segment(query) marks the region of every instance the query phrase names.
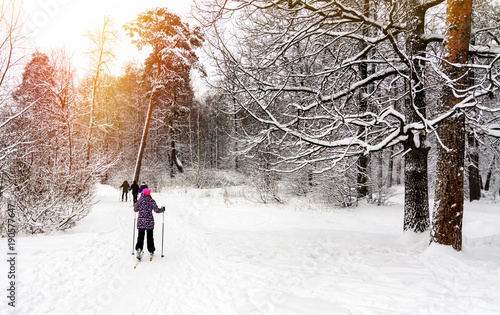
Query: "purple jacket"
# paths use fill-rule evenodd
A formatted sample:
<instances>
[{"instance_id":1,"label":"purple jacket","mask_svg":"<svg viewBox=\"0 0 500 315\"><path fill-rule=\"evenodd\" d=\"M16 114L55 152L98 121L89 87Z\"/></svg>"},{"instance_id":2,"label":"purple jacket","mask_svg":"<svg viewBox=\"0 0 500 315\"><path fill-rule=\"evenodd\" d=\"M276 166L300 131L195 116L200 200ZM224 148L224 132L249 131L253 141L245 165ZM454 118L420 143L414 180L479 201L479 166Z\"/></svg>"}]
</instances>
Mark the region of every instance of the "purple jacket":
<instances>
[{"instance_id":1,"label":"purple jacket","mask_svg":"<svg viewBox=\"0 0 500 315\"><path fill-rule=\"evenodd\" d=\"M134 211L140 213L138 214L137 227L139 229L154 229L154 220L152 212L153 210L157 213L161 213L165 211L165 207L159 208L154 200L151 196L147 195L142 195L134 206Z\"/></svg>"}]
</instances>

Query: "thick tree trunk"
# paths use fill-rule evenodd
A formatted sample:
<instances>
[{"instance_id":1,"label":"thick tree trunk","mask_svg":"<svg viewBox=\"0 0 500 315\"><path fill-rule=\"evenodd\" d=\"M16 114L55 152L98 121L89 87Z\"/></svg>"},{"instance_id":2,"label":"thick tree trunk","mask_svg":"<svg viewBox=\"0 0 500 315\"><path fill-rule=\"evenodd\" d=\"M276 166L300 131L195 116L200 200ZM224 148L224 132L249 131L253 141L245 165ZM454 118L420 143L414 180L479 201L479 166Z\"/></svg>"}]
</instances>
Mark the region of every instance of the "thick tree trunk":
<instances>
[{"instance_id":1,"label":"thick tree trunk","mask_svg":"<svg viewBox=\"0 0 500 315\"><path fill-rule=\"evenodd\" d=\"M419 150L417 149L413 149L406 154L405 159L404 179L405 191L404 220L404 224L403 226L405 231L424 232L428 230L430 226L428 194L427 169L427 161L428 149Z\"/></svg>"},{"instance_id":2,"label":"thick tree trunk","mask_svg":"<svg viewBox=\"0 0 500 315\"><path fill-rule=\"evenodd\" d=\"M363 155L358 158L357 164L357 192L358 198L362 198L368 195L368 171L369 155ZM367 94L367 87L362 87L360 93L359 98L360 108L360 112L366 112L368 108L368 102L366 98ZM359 66L360 80L366 79L368 76L368 65L365 63L361 63ZM368 15L370 12L370 0L364 0L363 5L364 12ZM363 135L365 132L365 128L359 126L358 135ZM360 49L361 51L367 48L367 43L362 43ZM368 30L364 28L363 35L368 35Z\"/></svg>"},{"instance_id":3,"label":"thick tree trunk","mask_svg":"<svg viewBox=\"0 0 500 315\"><path fill-rule=\"evenodd\" d=\"M408 135L408 139L405 144L405 170L404 174L405 192L404 221L403 229L406 231L423 232L429 229L430 224L429 213L428 186L428 168L427 163L428 153L428 149L425 145L425 133L414 135L411 131ZM409 23L413 31L407 42L407 46L411 59L412 57L409 87L410 96L405 103L405 116L407 124L421 121L426 115L425 91L422 80L423 76L422 72L422 61L416 60L415 57L423 55L426 46L421 38L424 33L425 10L419 8L420 1L411 1L409 9L413 11L410 16L414 19Z\"/></svg>"},{"instance_id":4,"label":"thick tree trunk","mask_svg":"<svg viewBox=\"0 0 500 315\"><path fill-rule=\"evenodd\" d=\"M465 131L465 118L463 114L456 113L438 126L437 133L442 143L439 147L436 169L437 176L431 237L431 243L435 243L452 246L455 250L460 251L462 247L462 226L464 193L463 195L464 173ZM443 72L456 84L458 89L463 89L466 84L466 69L462 67L455 67L454 64L466 64L468 59L468 49L470 40L472 0L448 0L447 17L447 32L445 38L445 60L443 64ZM443 90L441 104L443 112L452 109L460 100L454 93L453 87L446 84Z\"/></svg>"},{"instance_id":5,"label":"thick tree trunk","mask_svg":"<svg viewBox=\"0 0 500 315\"><path fill-rule=\"evenodd\" d=\"M368 178L367 174L368 168L368 161L369 163L368 155L363 155L359 157L357 164L357 184L358 198L362 198L368 195L369 191L368 190Z\"/></svg>"}]
</instances>

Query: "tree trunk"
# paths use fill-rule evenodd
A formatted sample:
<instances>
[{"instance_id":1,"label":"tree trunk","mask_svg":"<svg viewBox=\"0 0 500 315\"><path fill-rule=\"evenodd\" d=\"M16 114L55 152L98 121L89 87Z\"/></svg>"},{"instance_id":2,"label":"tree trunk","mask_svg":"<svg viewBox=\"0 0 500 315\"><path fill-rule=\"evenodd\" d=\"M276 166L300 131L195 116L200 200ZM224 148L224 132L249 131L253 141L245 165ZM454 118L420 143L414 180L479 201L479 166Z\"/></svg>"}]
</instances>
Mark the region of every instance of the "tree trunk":
<instances>
[{"instance_id":1,"label":"tree trunk","mask_svg":"<svg viewBox=\"0 0 500 315\"><path fill-rule=\"evenodd\" d=\"M137 157L134 175L134 181L139 182L140 168L141 170L142 160L146 144L147 137L148 133L154 105L153 102L153 90L152 92L149 103L148 112L142 135L140 146Z\"/></svg>"},{"instance_id":2,"label":"tree trunk","mask_svg":"<svg viewBox=\"0 0 500 315\"><path fill-rule=\"evenodd\" d=\"M149 101L148 112L142 135L140 146L137 158L136 163L134 174L134 180L139 183L140 170L141 168L143 155L145 149L148 132L154 106L154 101L155 93L160 76L161 72L161 58L156 55L157 70L156 73Z\"/></svg>"},{"instance_id":3,"label":"tree trunk","mask_svg":"<svg viewBox=\"0 0 500 315\"><path fill-rule=\"evenodd\" d=\"M389 155L387 177L387 183L386 187L390 189L393 185L393 179L394 161L393 155L394 153L394 147L391 147L390 151L389 149Z\"/></svg>"},{"instance_id":4,"label":"tree trunk","mask_svg":"<svg viewBox=\"0 0 500 315\"><path fill-rule=\"evenodd\" d=\"M492 175L495 164L495 156L494 156L490 165L489 171L488 171L485 183L484 191L489 191L491 180Z\"/></svg>"},{"instance_id":5,"label":"tree trunk","mask_svg":"<svg viewBox=\"0 0 500 315\"><path fill-rule=\"evenodd\" d=\"M480 200L481 194L481 183L479 171L479 159L478 146L478 142L473 133L472 132L468 134L469 153L470 163L468 168L469 180L469 198L471 202L475 200Z\"/></svg>"},{"instance_id":6,"label":"tree trunk","mask_svg":"<svg viewBox=\"0 0 500 315\"><path fill-rule=\"evenodd\" d=\"M363 155L358 158L357 164L357 192L358 198L362 198L368 195L368 177L367 173L368 169L369 157L368 155ZM360 107L360 112L366 112L368 108L367 93L367 88L363 87L360 91L359 99ZM366 79L368 76L368 65L365 63L361 63L359 66L360 80ZM370 5L369 0L364 0L363 5L364 13L368 15L370 11ZM361 135L365 133L365 128L359 126L358 135ZM360 49L361 51L367 48L367 43L362 43ZM367 35L368 31L365 27L363 30L363 35Z\"/></svg>"},{"instance_id":7,"label":"tree trunk","mask_svg":"<svg viewBox=\"0 0 500 315\"><path fill-rule=\"evenodd\" d=\"M404 180L405 194L404 217L404 230L422 233L429 229L430 224L429 213L428 191L427 172L427 160L428 150L411 149L405 156Z\"/></svg>"},{"instance_id":8,"label":"tree trunk","mask_svg":"<svg viewBox=\"0 0 500 315\"><path fill-rule=\"evenodd\" d=\"M438 149L438 154L436 168L437 178L431 236L431 243L435 243L452 246L455 250L460 251L462 247L462 227L464 192L463 194L464 174L465 130L465 116L458 112L438 126L437 133L443 143ZM456 84L458 89L463 89L466 84L466 69L462 67L456 67L452 64L466 64L468 59L468 52L471 28L471 22L472 0L457 1L453 0L448 0L445 43L445 60L442 65L444 73ZM454 93L454 88L448 84L443 89L441 104L443 112L451 109L461 100Z\"/></svg>"},{"instance_id":9,"label":"tree trunk","mask_svg":"<svg viewBox=\"0 0 500 315\"><path fill-rule=\"evenodd\" d=\"M171 144L170 163L170 177L174 179L175 173L174 165L176 164L176 157L175 141L172 137Z\"/></svg>"},{"instance_id":10,"label":"tree trunk","mask_svg":"<svg viewBox=\"0 0 500 315\"><path fill-rule=\"evenodd\" d=\"M403 229L406 231L423 232L429 229L430 224L429 213L428 186L428 168L427 164L428 150L425 146L425 133L415 135L410 131L408 135L408 139L404 145L406 154L405 157L405 168L404 177L405 191L404 224ZM411 1L409 9L414 12L409 16L413 19L410 24L413 31L408 39L407 46L411 60L411 67L409 87L410 96L405 102L405 116L407 124L421 121L422 117L426 118L426 113L425 92L422 80L422 61L413 58L424 55L425 45L421 38L424 33L425 10L419 9L419 1Z\"/></svg>"},{"instance_id":11,"label":"tree trunk","mask_svg":"<svg viewBox=\"0 0 500 315\"><path fill-rule=\"evenodd\" d=\"M377 154L378 165L377 168L377 187L379 197L378 195L377 206L381 206L383 202L383 195L384 191L383 190L384 186L383 173L383 151L378 151Z\"/></svg>"},{"instance_id":12,"label":"tree trunk","mask_svg":"<svg viewBox=\"0 0 500 315\"><path fill-rule=\"evenodd\" d=\"M396 185L400 185L401 183L402 175L404 172L404 160L401 156L401 158L398 158L396 166Z\"/></svg>"},{"instance_id":13,"label":"tree trunk","mask_svg":"<svg viewBox=\"0 0 500 315\"><path fill-rule=\"evenodd\" d=\"M480 200L481 196L481 191L482 185L479 170L479 142L475 135L473 130L470 130L467 135L468 141L468 147L469 165L468 169L469 189L469 199L471 202L475 200ZM468 78L468 86L474 86L476 81L474 71L475 70L471 69ZM474 110L474 114L477 115L476 110ZM474 45L474 41L471 41L471 44Z\"/></svg>"}]
</instances>

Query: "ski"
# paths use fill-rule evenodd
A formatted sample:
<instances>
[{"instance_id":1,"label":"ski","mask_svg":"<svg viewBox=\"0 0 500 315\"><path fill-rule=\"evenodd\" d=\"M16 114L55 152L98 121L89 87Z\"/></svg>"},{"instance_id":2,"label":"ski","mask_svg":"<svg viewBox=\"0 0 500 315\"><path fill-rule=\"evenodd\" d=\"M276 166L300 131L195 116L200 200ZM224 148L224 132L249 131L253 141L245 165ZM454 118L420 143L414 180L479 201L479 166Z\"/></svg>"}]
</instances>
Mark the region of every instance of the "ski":
<instances>
[{"instance_id":1,"label":"ski","mask_svg":"<svg viewBox=\"0 0 500 315\"><path fill-rule=\"evenodd\" d=\"M137 256L137 261L135 265L134 264L134 269L137 267L140 262L142 258L143 252L141 252L140 255Z\"/></svg>"},{"instance_id":2,"label":"ski","mask_svg":"<svg viewBox=\"0 0 500 315\"><path fill-rule=\"evenodd\" d=\"M136 269L141 260L138 259L134 266L134 269Z\"/></svg>"}]
</instances>

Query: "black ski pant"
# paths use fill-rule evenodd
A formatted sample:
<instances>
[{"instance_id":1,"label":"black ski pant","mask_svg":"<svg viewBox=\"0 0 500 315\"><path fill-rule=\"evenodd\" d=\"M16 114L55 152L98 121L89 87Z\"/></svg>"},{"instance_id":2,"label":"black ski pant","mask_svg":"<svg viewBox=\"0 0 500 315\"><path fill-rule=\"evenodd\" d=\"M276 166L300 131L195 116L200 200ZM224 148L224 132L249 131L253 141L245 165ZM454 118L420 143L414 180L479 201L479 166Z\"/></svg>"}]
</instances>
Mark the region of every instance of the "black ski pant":
<instances>
[{"instance_id":1,"label":"black ski pant","mask_svg":"<svg viewBox=\"0 0 500 315\"><path fill-rule=\"evenodd\" d=\"M135 204L136 203L138 198L138 194L132 194L133 196L133 203Z\"/></svg>"},{"instance_id":2,"label":"black ski pant","mask_svg":"<svg viewBox=\"0 0 500 315\"><path fill-rule=\"evenodd\" d=\"M122 203L124 200L124 196L125 198L126 203L128 200L128 192L122 191Z\"/></svg>"},{"instance_id":3,"label":"black ski pant","mask_svg":"<svg viewBox=\"0 0 500 315\"><path fill-rule=\"evenodd\" d=\"M137 243L135 247L136 250L142 250L144 247L144 239L145 233L147 230L147 248L150 253L154 253L155 249L153 235L153 229L138 229L138 236Z\"/></svg>"}]
</instances>

